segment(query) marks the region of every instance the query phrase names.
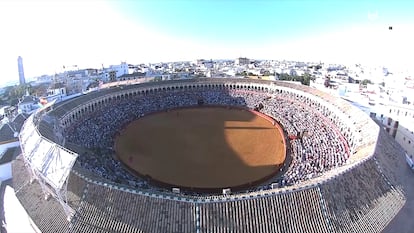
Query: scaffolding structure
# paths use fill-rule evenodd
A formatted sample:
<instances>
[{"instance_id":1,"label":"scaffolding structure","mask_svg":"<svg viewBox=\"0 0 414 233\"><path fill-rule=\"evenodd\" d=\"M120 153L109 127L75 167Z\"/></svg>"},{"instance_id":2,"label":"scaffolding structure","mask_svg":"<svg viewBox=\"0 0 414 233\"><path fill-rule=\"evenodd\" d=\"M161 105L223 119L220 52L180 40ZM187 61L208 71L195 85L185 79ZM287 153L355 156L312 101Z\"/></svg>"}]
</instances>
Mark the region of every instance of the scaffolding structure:
<instances>
[{"instance_id":1,"label":"scaffolding structure","mask_svg":"<svg viewBox=\"0 0 414 233\"><path fill-rule=\"evenodd\" d=\"M38 130L39 124L43 117L47 112L47 108L42 108L28 118L25 122L19 135L21 148L24 161L31 175L31 181L37 180L42 188L42 191L46 199L53 197L60 203L66 215L69 221L75 212L68 204L67 199L67 192L68 178L71 170L77 158L77 154L68 150L60 145L42 136Z\"/></svg>"}]
</instances>

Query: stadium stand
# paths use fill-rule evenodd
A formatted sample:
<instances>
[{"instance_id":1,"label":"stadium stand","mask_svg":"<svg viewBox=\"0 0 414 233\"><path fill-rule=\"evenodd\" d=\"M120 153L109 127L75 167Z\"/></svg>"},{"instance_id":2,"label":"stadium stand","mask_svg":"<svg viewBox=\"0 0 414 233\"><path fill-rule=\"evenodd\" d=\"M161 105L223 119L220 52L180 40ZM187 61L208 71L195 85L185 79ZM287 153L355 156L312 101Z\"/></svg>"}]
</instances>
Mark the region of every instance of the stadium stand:
<instances>
[{"instance_id":1,"label":"stadium stand","mask_svg":"<svg viewBox=\"0 0 414 233\"><path fill-rule=\"evenodd\" d=\"M53 142L55 150L64 150L63 146L75 149L78 157L67 178L67 205L73 210L69 218L55 196L45 199L40 179L32 181L31 164L24 158L31 152L26 150L13 164L13 185L17 196L33 221L42 232L296 232L381 232L386 228L392 232L388 225L405 206L407 200L403 180L395 169L398 165L398 155L401 151L397 144L389 142L379 126L367 116L344 101L309 87L289 83L238 79L192 79L114 87L97 91L56 105L51 109L42 109L24 124L21 140L26 141L27 130L34 128L36 134ZM284 172L282 179L274 178L263 184L228 195L205 194L186 192L178 194L162 187L154 186L143 179L132 175L110 155L114 136L123 126L133 120L151 112L189 106L196 106L200 96L207 104L245 107L251 109L263 102L262 112L278 121L290 136L306 131L311 134L298 140L291 140L292 160ZM279 187L271 187L273 182L280 182ZM61 139L56 133L63 133L65 140Z\"/></svg>"}]
</instances>

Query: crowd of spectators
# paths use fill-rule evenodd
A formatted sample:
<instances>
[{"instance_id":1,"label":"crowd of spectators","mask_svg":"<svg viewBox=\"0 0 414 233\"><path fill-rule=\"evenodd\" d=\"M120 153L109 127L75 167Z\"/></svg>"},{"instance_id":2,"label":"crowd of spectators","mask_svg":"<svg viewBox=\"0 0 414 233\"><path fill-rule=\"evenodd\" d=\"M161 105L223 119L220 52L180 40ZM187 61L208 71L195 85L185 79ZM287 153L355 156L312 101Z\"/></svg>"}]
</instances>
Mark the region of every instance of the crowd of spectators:
<instances>
[{"instance_id":1,"label":"crowd of spectators","mask_svg":"<svg viewBox=\"0 0 414 233\"><path fill-rule=\"evenodd\" d=\"M288 170L284 175L284 183L291 185L297 183L303 180L309 179L320 175L326 171L344 164L349 157L349 153L348 146L336 126L317 109L311 108L302 102L294 99L290 96L286 95L279 96L269 104L264 104L263 112L273 117L280 122L283 127L289 135L302 135L300 138L290 141L293 159Z\"/></svg>"},{"instance_id":2,"label":"crowd of spectators","mask_svg":"<svg viewBox=\"0 0 414 233\"><path fill-rule=\"evenodd\" d=\"M115 136L129 123L150 113L182 107L199 106L202 99L204 105L218 105L244 107L251 109L257 109L258 104L261 104L260 111L276 120L284 129L287 135L302 135L301 137L290 140L291 162L280 180L281 185L293 185L320 175L326 171L342 165L346 162L349 156L348 146L338 129L332 122L327 114L314 103L303 101L300 96L283 93L268 93L257 91L226 89L193 89L191 90L183 90L167 91L114 101L110 105L86 115L83 119L70 127L66 128L64 133L67 140L72 143L82 146L93 152L85 152L78 157L77 163L83 168L99 176L114 182L139 188L150 188L148 181L142 178L131 175L113 155L115 153L112 148ZM269 184L258 188L268 188Z\"/></svg>"}]
</instances>

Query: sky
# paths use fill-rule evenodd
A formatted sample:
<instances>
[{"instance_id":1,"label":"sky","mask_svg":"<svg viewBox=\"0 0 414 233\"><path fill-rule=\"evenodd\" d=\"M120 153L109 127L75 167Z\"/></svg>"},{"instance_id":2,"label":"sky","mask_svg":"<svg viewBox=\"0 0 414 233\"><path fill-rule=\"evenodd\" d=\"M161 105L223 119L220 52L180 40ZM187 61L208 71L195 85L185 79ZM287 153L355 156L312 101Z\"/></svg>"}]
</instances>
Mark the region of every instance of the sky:
<instances>
[{"instance_id":1,"label":"sky","mask_svg":"<svg viewBox=\"0 0 414 233\"><path fill-rule=\"evenodd\" d=\"M263 59L310 61L319 61L331 63L380 65L405 67L413 64L411 57L414 52L414 1L406 0L382 1L347 0L208 0L86 0L0 0L0 84L18 80L17 57L22 55L26 79L46 74L52 74L63 71L63 65L70 69L74 64L79 68L98 68L125 61L131 64L176 61L189 61L202 58L207 59L233 59L239 57Z\"/></svg>"}]
</instances>

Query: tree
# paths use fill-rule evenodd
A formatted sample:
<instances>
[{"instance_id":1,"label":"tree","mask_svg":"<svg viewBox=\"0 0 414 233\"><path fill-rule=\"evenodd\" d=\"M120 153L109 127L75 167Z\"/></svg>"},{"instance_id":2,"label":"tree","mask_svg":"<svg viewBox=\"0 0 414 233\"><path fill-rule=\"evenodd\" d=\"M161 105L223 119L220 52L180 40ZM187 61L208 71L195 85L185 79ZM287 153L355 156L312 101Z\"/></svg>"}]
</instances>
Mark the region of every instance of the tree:
<instances>
[{"instance_id":1,"label":"tree","mask_svg":"<svg viewBox=\"0 0 414 233\"><path fill-rule=\"evenodd\" d=\"M40 84L36 86L33 86L31 92L32 95L40 97L41 96L45 96L47 93L47 91L49 84Z\"/></svg>"},{"instance_id":2,"label":"tree","mask_svg":"<svg viewBox=\"0 0 414 233\"><path fill-rule=\"evenodd\" d=\"M360 83L365 86L368 84L371 84L371 81L367 79L365 79Z\"/></svg>"},{"instance_id":3,"label":"tree","mask_svg":"<svg viewBox=\"0 0 414 233\"><path fill-rule=\"evenodd\" d=\"M264 76L268 76L272 74L271 73L269 70L265 70L263 73Z\"/></svg>"},{"instance_id":4,"label":"tree","mask_svg":"<svg viewBox=\"0 0 414 233\"><path fill-rule=\"evenodd\" d=\"M301 82L301 84L309 86L310 85L310 81L312 77L310 74L305 74L300 76L296 75L291 75L284 73L279 75L279 80L286 81L292 81Z\"/></svg>"},{"instance_id":5,"label":"tree","mask_svg":"<svg viewBox=\"0 0 414 233\"><path fill-rule=\"evenodd\" d=\"M32 90L32 88L30 84L25 84L23 85L15 85L17 86L6 87L5 92L3 96L6 102L7 103L11 105L16 105L19 101L19 99L23 97L26 93L27 90L30 93Z\"/></svg>"},{"instance_id":6,"label":"tree","mask_svg":"<svg viewBox=\"0 0 414 233\"><path fill-rule=\"evenodd\" d=\"M302 77L301 83L304 85L305 85L309 86L310 84L310 82L311 78L309 74L306 74L300 77Z\"/></svg>"},{"instance_id":7,"label":"tree","mask_svg":"<svg viewBox=\"0 0 414 233\"><path fill-rule=\"evenodd\" d=\"M25 95L26 90L25 85L17 85L19 86L15 86L10 90L9 94L8 99L10 103L10 105L14 105L17 104L19 99Z\"/></svg>"}]
</instances>

